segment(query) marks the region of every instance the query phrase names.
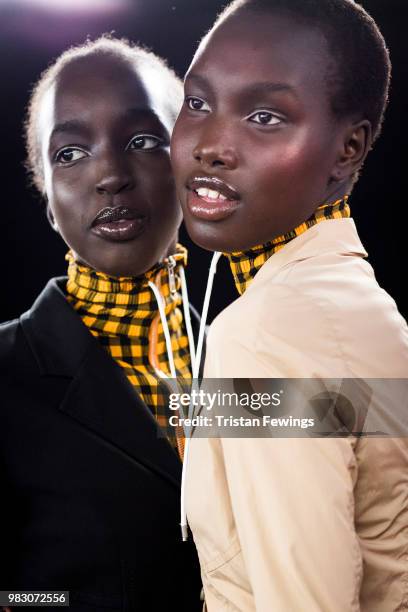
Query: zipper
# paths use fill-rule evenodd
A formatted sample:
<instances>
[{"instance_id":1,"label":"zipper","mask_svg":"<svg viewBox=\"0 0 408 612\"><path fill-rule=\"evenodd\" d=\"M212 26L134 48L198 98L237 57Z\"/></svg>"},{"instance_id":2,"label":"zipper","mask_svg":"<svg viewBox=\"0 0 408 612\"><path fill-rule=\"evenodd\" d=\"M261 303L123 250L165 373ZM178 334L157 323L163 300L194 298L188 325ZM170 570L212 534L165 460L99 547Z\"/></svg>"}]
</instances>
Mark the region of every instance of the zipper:
<instances>
[{"instance_id":1,"label":"zipper","mask_svg":"<svg viewBox=\"0 0 408 612\"><path fill-rule=\"evenodd\" d=\"M175 272L176 262L173 256L170 255L166 260L166 264L168 273L169 283L170 294L173 301L176 297L177 289L176 285Z\"/></svg>"}]
</instances>

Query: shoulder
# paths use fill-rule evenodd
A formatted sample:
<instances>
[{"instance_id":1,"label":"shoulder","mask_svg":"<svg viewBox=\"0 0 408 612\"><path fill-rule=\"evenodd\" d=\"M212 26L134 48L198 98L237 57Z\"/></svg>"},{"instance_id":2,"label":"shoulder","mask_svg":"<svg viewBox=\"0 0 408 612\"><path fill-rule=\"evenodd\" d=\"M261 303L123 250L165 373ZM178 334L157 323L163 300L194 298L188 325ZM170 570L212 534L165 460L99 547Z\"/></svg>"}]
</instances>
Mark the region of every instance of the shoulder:
<instances>
[{"instance_id":1,"label":"shoulder","mask_svg":"<svg viewBox=\"0 0 408 612\"><path fill-rule=\"evenodd\" d=\"M331 338L336 340L344 362L352 374L363 377L408 377L408 329L406 321L399 312L395 301L377 282L373 268L365 259L351 255L344 255L336 253L314 258L308 262L301 262L286 279L287 283L298 291L299 300L296 307L309 301L316 306L315 317L310 320L323 324L321 332L329 333Z\"/></svg>"},{"instance_id":2,"label":"shoulder","mask_svg":"<svg viewBox=\"0 0 408 612\"><path fill-rule=\"evenodd\" d=\"M46 285L34 302L30 309L17 318L0 324L0 376L4 379L12 374L22 378L31 371L35 374L39 373L37 362L31 346L31 341L27 332L34 324L36 314L40 313L45 322L42 333L50 324L50 318L57 316L61 319L61 294L61 286L65 279L52 278Z\"/></svg>"},{"instance_id":3,"label":"shoulder","mask_svg":"<svg viewBox=\"0 0 408 612\"><path fill-rule=\"evenodd\" d=\"M270 278L266 275L254 281L246 293L233 303L215 319L209 333L208 352L223 354L222 360L235 359L235 355L249 353L245 364L256 364L260 376L273 375L275 365L279 364L279 372L286 376L402 376L408 372L408 328L391 297L378 285L371 266L360 258L326 254L298 262Z\"/></svg>"},{"instance_id":4,"label":"shoulder","mask_svg":"<svg viewBox=\"0 0 408 612\"><path fill-rule=\"evenodd\" d=\"M19 319L0 324L0 375L3 380L7 379L11 376L23 377L29 372L38 370L34 357L26 338Z\"/></svg>"},{"instance_id":5,"label":"shoulder","mask_svg":"<svg viewBox=\"0 0 408 612\"><path fill-rule=\"evenodd\" d=\"M4 365L15 353L21 340L21 327L19 319L14 319L0 324L0 367Z\"/></svg>"}]
</instances>

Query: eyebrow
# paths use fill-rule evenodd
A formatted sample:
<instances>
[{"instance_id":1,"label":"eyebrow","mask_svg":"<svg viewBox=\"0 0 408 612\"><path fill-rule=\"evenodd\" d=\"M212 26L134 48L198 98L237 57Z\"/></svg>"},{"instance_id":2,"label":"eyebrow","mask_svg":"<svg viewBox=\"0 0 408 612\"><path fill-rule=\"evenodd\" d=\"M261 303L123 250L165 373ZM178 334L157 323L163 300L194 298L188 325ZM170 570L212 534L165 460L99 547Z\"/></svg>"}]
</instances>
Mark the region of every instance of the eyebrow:
<instances>
[{"instance_id":1,"label":"eyebrow","mask_svg":"<svg viewBox=\"0 0 408 612\"><path fill-rule=\"evenodd\" d=\"M87 127L85 123L79 120L71 119L73 120L67 120L56 124L53 129L51 133L51 139L58 134L70 132L80 133L84 133L88 131Z\"/></svg>"},{"instance_id":2,"label":"eyebrow","mask_svg":"<svg viewBox=\"0 0 408 612\"><path fill-rule=\"evenodd\" d=\"M56 124L53 129L51 134L51 138L59 134L70 133L76 133L83 134L88 133L89 129L86 122L78 119L70 119ZM122 117L125 119L143 115L148 115L153 118L158 119L157 115L154 110L149 107L136 107L127 109L124 111Z\"/></svg>"},{"instance_id":3,"label":"eyebrow","mask_svg":"<svg viewBox=\"0 0 408 612\"><path fill-rule=\"evenodd\" d=\"M298 97L294 88L290 85L286 83L276 82L259 82L255 83L250 83L241 90L244 95L253 96L268 93L281 92L288 93L296 98ZM210 90L213 89L207 78L203 75L191 73L186 78L186 82L190 80Z\"/></svg>"},{"instance_id":4,"label":"eyebrow","mask_svg":"<svg viewBox=\"0 0 408 612\"><path fill-rule=\"evenodd\" d=\"M154 110L149 106L144 106L140 107L136 107L127 109L123 114L125 117L130 116L143 115L147 115L156 116L156 114Z\"/></svg>"},{"instance_id":5,"label":"eyebrow","mask_svg":"<svg viewBox=\"0 0 408 612\"><path fill-rule=\"evenodd\" d=\"M123 114L123 118L128 119L134 119L143 118L152 119L157 122L161 125L163 125L163 121L157 113L153 108L149 106L143 107L136 107L127 109Z\"/></svg>"}]
</instances>

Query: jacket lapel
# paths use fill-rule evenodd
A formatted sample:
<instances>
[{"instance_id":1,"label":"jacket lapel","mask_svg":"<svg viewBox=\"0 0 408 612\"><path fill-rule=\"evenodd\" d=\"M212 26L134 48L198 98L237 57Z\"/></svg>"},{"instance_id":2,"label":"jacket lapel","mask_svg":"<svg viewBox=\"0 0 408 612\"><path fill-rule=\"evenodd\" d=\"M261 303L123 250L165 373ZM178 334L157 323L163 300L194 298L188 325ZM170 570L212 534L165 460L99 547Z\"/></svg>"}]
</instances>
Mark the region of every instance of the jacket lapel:
<instances>
[{"instance_id":1,"label":"jacket lapel","mask_svg":"<svg viewBox=\"0 0 408 612\"><path fill-rule=\"evenodd\" d=\"M124 456L127 460L135 461L165 478L178 488L181 474L181 464L178 457L161 431L153 415L132 387L122 370L104 350L90 333L65 298L62 288L65 279L52 279L48 284L31 309L21 317L21 324L38 364L42 376L64 377L67 384L65 395L57 408L92 431Z\"/></svg>"}]
</instances>

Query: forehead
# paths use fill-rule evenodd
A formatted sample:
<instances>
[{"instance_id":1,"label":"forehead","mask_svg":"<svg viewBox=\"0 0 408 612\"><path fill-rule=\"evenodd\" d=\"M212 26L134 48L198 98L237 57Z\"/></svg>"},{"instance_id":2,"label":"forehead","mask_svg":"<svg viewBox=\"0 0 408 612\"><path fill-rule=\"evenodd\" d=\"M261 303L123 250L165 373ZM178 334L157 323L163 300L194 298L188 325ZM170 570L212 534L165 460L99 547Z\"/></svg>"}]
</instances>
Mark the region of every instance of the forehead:
<instances>
[{"instance_id":1,"label":"forehead","mask_svg":"<svg viewBox=\"0 0 408 612\"><path fill-rule=\"evenodd\" d=\"M223 22L204 39L195 56L187 76L192 73L204 74L209 81L223 82L223 88L232 85L238 86L244 82L248 84L252 82L271 81L286 83L295 88L313 90L324 87L324 81L332 61L324 34L317 28L301 22L294 17L271 13L255 13L243 11L228 18Z\"/></svg>"},{"instance_id":2,"label":"forehead","mask_svg":"<svg viewBox=\"0 0 408 612\"><path fill-rule=\"evenodd\" d=\"M127 111L132 110L154 114L166 128L170 130L171 118L167 102L168 96L162 87L154 85L158 80L156 70L143 60L138 65L110 55L103 55L76 58L63 68L49 88L44 93L40 102L38 121L39 137L43 141L45 136L51 132L55 124L67 121L79 119L91 127L114 122L123 118Z\"/></svg>"},{"instance_id":3,"label":"forehead","mask_svg":"<svg viewBox=\"0 0 408 612\"><path fill-rule=\"evenodd\" d=\"M134 104L138 106L149 107L152 101L140 70L135 66L110 56L104 55L76 59L62 69L56 80L55 87L55 115L60 115L70 110L77 111L82 111L90 107L94 113L98 107L115 110L118 105Z\"/></svg>"}]
</instances>

